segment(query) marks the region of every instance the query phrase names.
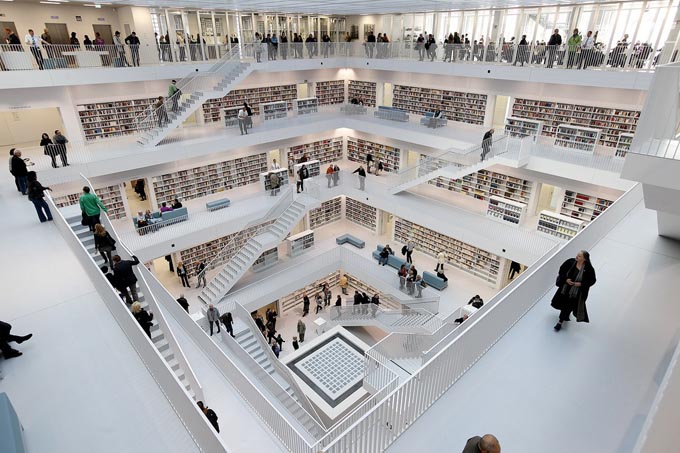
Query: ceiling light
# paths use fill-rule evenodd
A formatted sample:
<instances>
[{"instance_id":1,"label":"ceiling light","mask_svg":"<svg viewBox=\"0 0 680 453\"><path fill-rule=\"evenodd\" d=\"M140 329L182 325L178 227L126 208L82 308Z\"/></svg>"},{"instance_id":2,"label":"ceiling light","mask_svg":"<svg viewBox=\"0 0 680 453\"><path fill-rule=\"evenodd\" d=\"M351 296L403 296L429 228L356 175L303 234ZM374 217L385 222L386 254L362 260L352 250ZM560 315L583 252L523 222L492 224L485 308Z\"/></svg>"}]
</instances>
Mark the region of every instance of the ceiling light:
<instances>
[{"instance_id":1,"label":"ceiling light","mask_svg":"<svg viewBox=\"0 0 680 453\"><path fill-rule=\"evenodd\" d=\"M43 4L60 5L61 3L53 1L40 1L39 3Z\"/></svg>"}]
</instances>

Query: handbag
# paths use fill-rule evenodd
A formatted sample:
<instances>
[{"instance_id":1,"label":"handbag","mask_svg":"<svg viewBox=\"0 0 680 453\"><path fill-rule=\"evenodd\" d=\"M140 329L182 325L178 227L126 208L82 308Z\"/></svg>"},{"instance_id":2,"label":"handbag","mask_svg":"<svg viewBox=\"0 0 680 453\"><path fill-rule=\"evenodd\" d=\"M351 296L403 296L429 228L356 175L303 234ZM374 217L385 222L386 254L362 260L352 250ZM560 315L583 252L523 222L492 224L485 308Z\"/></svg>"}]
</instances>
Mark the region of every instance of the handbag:
<instances>
[{"instance_id":1,"label":"handbag","mask_svg":"<svg viewBox=\"0 0 680 453\"><path fill-rule=\"evenodd\" d=\"M407 247L408 246L404 245L401 250L402 255L405 255L407 251Z\"/></svg>"}]
</instances>

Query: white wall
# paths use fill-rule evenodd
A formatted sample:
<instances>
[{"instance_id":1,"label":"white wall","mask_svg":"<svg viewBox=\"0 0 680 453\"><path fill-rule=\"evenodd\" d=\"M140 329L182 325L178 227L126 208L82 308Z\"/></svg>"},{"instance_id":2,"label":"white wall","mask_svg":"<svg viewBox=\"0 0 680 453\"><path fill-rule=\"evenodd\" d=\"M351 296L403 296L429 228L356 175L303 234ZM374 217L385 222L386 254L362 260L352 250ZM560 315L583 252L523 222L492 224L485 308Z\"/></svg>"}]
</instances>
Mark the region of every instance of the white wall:
<instances>
[{"instance_id":1,"label":"white wall","mask_svg":"<svg viewBox=\"0 0 680 453\"><path fill-rule=\"evenodd\" d=\"M63 129L63 125L58 108L46 108L44 109L19 110L8 112L0 112L0 146L10 146L22 143L32 143L36 147L39 143L42 132L48 133L51 137L55 129Z\"/></svg>"},{"instance_id":2,"label":"white wall","mask_svg":"<svg viewBox=\"0 0 680 453\"><path fill-rule=\"evenodd\" d=\"M359 37L358 41L362 42L365 41L366 37L364 34L364 24L373 24L375 27L375 36L382 31L382 16L374 15L363 15L361 16L348 16L346 20L346 31L351 33L351 25L358 25L359 29Z\"/></svg>"}]
</instances>

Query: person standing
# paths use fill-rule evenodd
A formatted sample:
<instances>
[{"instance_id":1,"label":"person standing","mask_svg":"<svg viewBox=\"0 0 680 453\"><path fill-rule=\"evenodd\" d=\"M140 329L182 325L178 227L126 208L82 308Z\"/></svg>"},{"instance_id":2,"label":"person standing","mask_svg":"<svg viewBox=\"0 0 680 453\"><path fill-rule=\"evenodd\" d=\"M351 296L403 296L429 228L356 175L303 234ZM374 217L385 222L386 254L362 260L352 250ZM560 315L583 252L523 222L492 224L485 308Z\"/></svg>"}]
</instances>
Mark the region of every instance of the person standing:
<instances>
[{"instance_id":1,"label":"person standing","mask_svg":"<svg viewBox=\"0 0 680 453\"><path fill-rule=\"evenodd\" d=\"M521 267L520 263L513 261L512 260L510 267L509 276L507 277L511 280L513 279L515 275L520 273L521 271Z\"/></svg>"},{"instance_id":2,"label":"person standing","mask_svg":"<svg viewBox=\"0 0 680 453\"><path fill-rule=\"evenodd\" d=\"M36 35L32 29L29 29L24 41L30 48L30 50L34 57L37 63L40 71L44 69L44 61L41 49L41 44L45 44L49 45L49 43Z\"/></svg>"},{"instance_id":3,"label":"person standing","mask_svg":"<svg viewBox=\"0 0 680 453\"><path fill-rule=\"evenodd\" d=\"M56 146L54 146L53 142L47 133L43 133L41 136L40 146L42 146L44 151L44 155L49 156L51 161L52 168L58 168L56 161L56 156L58 153Z\"/></svg>"},{"instance_id":4,"label":"person standing","mask_svg":"<svg viewBox=\"0 0 680 453\"><path fill-rule=\"evenodd\" d=\"M501 453L501 447L497 438L491 434L487 434L481 437L479 436L474 436L468 440L462 452L463 453Z\"/></svg>"},{"instance_id":5,"label":"person standing","mask_svg":"<svg viewBox=\"0 0 680 453\"><path fill-rule=\"evenodd\" d=\"M281 51L281 56L283 60L287 60L288 48L288 41L287 36L285 32L282 32L280 37Z\"/></svg>"},{"instance_id":6,"label":"person standing","mask_svg":"<svg viewBox=\"0 0 680 453\"><path fill-rule=\"evenodd\" d=\"M215 308L213 304L210 304L208 309L206 312L206 317L209 323L210 332L210 336L214 335L213 334L213 322L217 328L217 333L221 333L220 326L220 321L219 323L220 316L219 309Z\"/></svg>"},{"instance_id":7,"label":"person standing","mask_svg":"<svg viewBox=\"0 0 680 453\"><path fill-rule=\"evenodd\" d=\"M333 177L334 169L332 164L329 164L329 166L326 171L327 185L328 188L331 188L331 183L333 179Z\"/></svg>"},{"instance_id":8,"label":"person standing","mask_svg":"<svg viewBox=\"0 0 680 453\"><path fill-rule=\"evenodd\" d=\"M406 259L407 263L412 264L412 254L415 247L415 246L414 242L410 239L409 239L406 245Z\"/></svg>"},{"instance_id":9,"label":"person standing","mask_svg":"<svg viewBox=\"0 0 680 453\"><path fill-rule=\"evenodd\" d=\"M359 291L355 289L355 292L353 298L353 302L352 313L355 314L361 311L360 304L361 306L362 300L362 296L359 292Z\"/></svg>"},{"instance_id":10,"label":"person standing","mask_svg":"<svg viewBox=\"0 0 680 453\"><path fill-rule=\"evenodd\" d=\"M173 79L170 84L168 88L168 99L171 100L172 106L172 112L177 113L179 104L178 102L181 95L181 91L176 85L177 81Z\"/></svg>"},{"instance_id":11,"label":"person standing","mask_svg":"<svg viewBox=\"0 0 680 453\"><path fill-rule=\"evenodd\" d=\"M137 37L136 32L133 31L129 36L125 38L125 43L130 47L131 55L133 66L140 66L139 50L140 42L139 38Z\"/></svg>"},{"instance_id":12,"label":"person standing","mask_svg":"<svg viewBox=\"0 0 680 453\"><path fill-rule=\"evenodd\" d=\"M135 301L131 306L131 311L138 322L146 334L151 340L151 334L150 329L153 324L153 313L145 311L142 307L139 301Z\"/></svg>"},{"instance_id":13,"label":"person standing","mask_svg":"<svg viewBox=\"0 0 680 453\"><path fill-rule=\"evenodd\" d=\"M252 109L247 102L244 101L243 106L247 114L245 121L246 133L248 129L252 129L253 125L252 117L253 115Z\"/></svg>"},{"instance_id":14,"label":"person standing","mask_svg":"<svg viewBox=\"0 0 680 453\"><path fill-rule=\"evenodd\" d=\"M338 165L336 164L335 163L333 170L334 170L333 175L333 184L334 186L338 186L340 177L340 169Z\"/></svg>"},{"instance_id":15,"label":"person standing","mask_svg":"<svg viewBox=\"0 0 680 453\"><path fill-rule=\"evenodd\" d=\"M297 332L301 343L305 342L304 341L306 330L306 325L300 318L297 323Z\"/></svg>"},{"instance_id":16,"label":"person standing","mask_svg":"<svg viewBox=\"0 0 680 453\"><path fill-rule=\"evenodd\" d=\"M595 43L594 39L592 35L592 31L588 31L586 37L581 44L581 52L579 58L579 63L578 65L579 69L587 69L588 65L592 62L593 56L593 51Z\"/></svg>"},{"instance_id":17,"label":"person standing","mask_svg":"<svg viewBox=\"0 0 680 453\"><path fill-rule=\"evenodd\" d=\"M306 293L303 296L303 317L307 315L309 312L310 302L309 298Z\"/></svg>"},{"instance_id":18,"label":"person standing","mask_svg":"<svg viewBox=\"0 0 680 453\"><path fill-rule=\"evenodd\" d=\"M153 106L153 109L156 115L158 123L158 127L160 128L169 123L169 120L166 107L165 105L165 101L163 96L159 96Z\"/></svg>"},{"instance_id":19,"label":"person standing","mask_svg":"<svg viewBox=\"0 0 680 453\"><path fill-rule=\"evenodd\" d=\"M185 287L191 288L191 286L188 279L188 274L182 262L180 262L182 261L178 262L176 268L176 272L180 279L182 283L182 286Z\"/></svg>"},{"instance_id":20,"label":"person standing","mask_svg":"<svg viewBox=\"0 0 680 453\"><path fill-rule=\"evenodd\" d=\"M226 313L220 317L221 322L224 324L225 328L232 338L234 337L233 328L233 318L231 313L229 312Z\"/></svg>"},{"instance_id":21,"label":"person standing","mask_svg":"<svg viewBox=\"0 0 680 453\"><path fill-rule=\"evenodd\" d=\"M298 171L297 192L298 193L305 190L304 189L304 180L308 178L309 176L309 172L306 165L302 165L300 169Z\"/></svg>"},{"instance_id":22,"label":"person standing","mask_svg":"<svg viewBox=\"0 0 680 453\"><path fill-rule=\"evenodd\" d=\"M270 172L268 178L269 176L270 190L271 188L270 195L272 196L276 196L280 189L280 178L277 172Z\"/></svg>"},{"instance_id":23,"label":"person standing","mask_svg":"<svg viewBox=\"0 0 680 453\"><path fill-rule=\"evenodd\" d=\"M15 177L15 181L18 189L23 195L27 195L27 178L28 172L27 168L26 163L22 157L21 151L14 148L10 149L10 155L12 156L10 160L10 170L11 174Z\"/></svg>"},{"instance_id":24,"label":"person standing","mask_svg":"<svg viewBox=\"0 0 680 453\"><path fill-rule=\"evenodd\" d=\"M275 340L278 345L280 350L282 350L282 346L285 341L282 337L280 333L279 333L275 339Z\"/></svg>"},{"instance_id":25,"label":"person standing","mask_svg":"<svg viewBox=\"0 0 680 453\"><path fill-rule=\"evenodd\" d=\"M482 147L481 160L483 162L488 154L492 151L493 137L494 129L492 128L484 134L481 147Z\"/></svg>"},{"instance_id":26,"label":"person standing","mask_svg":"<svg viewBox=\"0 0 680 453\"><path fill-rule=\"evenodd\" d=\"M184 296L184 294L180 294L180 296L177 300L178 304L188 313L189 313L189 304L187 300Z\"/></svg>"},{"instance_id":27,"label":"person standing","mask_svg":"<svg viewBox=\"0 0 680 453\"><path fill-rule=\"evenodd\" d=\"M127 66L129 67L130 65L126 58L124 44L121 39L121 35L119 31L115 31L113 38L113 44L115 45L116 59L117 61L114 62L114 66L119 67Z\"/></svg>"},{"instance_id":28,"label":"person standing","mask_svg":"<svg viewBox=\"0 0 680 453\"><path fill-rule=\"evenodd\" d=\"M562 39L560 34L559 36L559 29L555 29L552 35L551 35L547 44L548 48L548 56L547 67L552 68L554 63L557 52L557 48L562 45Z\"/></svg>"},{"instance_id":29,"label":"person standing","mask_svg":"<svg viewBox=\"0 0 680 453\"><path fill-rule=\"evenodd\" d=\"M134 273L133 266L139 265L139 261L136 256L132 256L133 260L122 260L119 255L115 255L112 257L114 277L120 282L119 291L125 296L126 303L130 304L138 299L138 295L136 286L137 282L137 278Z\"/></svg>"},{"instance_id":30,"label":"person standing","mask_svg":"<svg viewBox=\"0 0 680 453\"><path fill-rule=\"evenodd\" d=\"M366 159L366 170L370 175L371 171L371 167L374 161L372 153L368 152L365 157Z\"/></svg>"},{"instance_id":31,"label":"person standing","mask_svg":"<svg viewBox=\"0 0 680 453\"><path fill-rule=\"evenodd\" d=\"M375 293L373 297L371 299L371 317L375 317L378 310L380 304L379 295L378 293Z\"/></svg>"},{"instance_id":32,"label":"person standing","mask_svg":"<svg viewBox=\"0 0 680 453\"><path fill-rule=\"evenodd\" d=\"M403 263L397 273L399 280L400 284L399 289L402 290L405 288L408 272L406 267Z\"/></svg>"},{"instance_id":33,"label":"person standing","mask_svg":"<svg viewBox=\"0 0 680 453\"><path fill-rule=\"evenodd\" d=\"M346 275L344 274L340 277L339 284L341 288L342 294L347 295L348 293L347 288L348 290L348 279Z\"/></svg>"},{"instance_id":34,"label":"person standing","mask_svg":"<svg viewBox=\"0 0 680 453\"><path fill-rule=\"evenodd\" d=\"M218 421L218 417L216 413L201 401L198 401L197 404L215 430L219 433L220 431Z\"/></svg>"},{"instance_id":35,"label":"person standing","mask_svg":"<svg viewBox=\"0 0 680 453\"><path fill-rule=\"evenodd\" d=\"M202 281L203 283L204 289L207 285L207 283L205 273L206 265L204 261L201 261L197 263L196 270L197 280L198 280L196 288L200 288Z\"/></svg>"},{"instance_id":36,"label":"person standing","mask_svg":"<svg viewBox=\"0 0 680 453\"><path fill-rule=\"evenodd\" d=\"M8 344L11 342L15 342L19 345L33 337L32 333L22 336L11 335L12 326L8 323L0 321L0 350L4 359L8 359L18 357L22 355L22 352L14 349Z\"/></svg>"},{"instance_id":37,"label":"person standing","mask_svg":"<svg viewBox=\"0 0 680 453\"><path fill-rule=\"evenodd\" d=\"M240 108L238 112L237 117L239 128L241 135L248 134L246 124L246 120L248 117L247 113L245 109L246 108Z\"/></svg>"},{"instance_id":38,"label":"person standing","mask_svg":"<svg viewBox=\"0 0 680 453\"><path fill-rule=\"evenodd\" d=\"M68 139L64 136L60 130L55 130L54 135L52 139L55 146L57 146L58 153L60 157L63 166L69 166L67 159L67 153L66 144L68 143Z\"/></svg>"},{"instance_id":39,"label":"person standing","mask_svg":"<svg viewBox=\"0 0 680 453\"><path fill-rule=\"evenodd\" d=\"M32 171L27 174L27 186L28 199L33 203L41 223L48 221L52 221L53 219L51 212L48 205L44 199L44 190L53 190L48 187L45 187L38 181L36 172Z\"/></svg>"},{"instance_id":40,"label":"person standing","mask_svg":"<svg viewBox=\"0 0 680 453\"><path fill-rule=\"evenodd\" d=\"M556 282L557 290L551 302L551 306L560 311L558 322L554 327L555 332L561 330L563 322L570 320L570 314L574 314L577 322L589 322L586 306L586 301L588 297L590 288L596 283L596 276L595 271L591 263L589 253L582 249L575 257L567 260L561 265Z\"/></svg>"},{"instance_id":41,"label":"person standing","mask_svg":"<svg viewBox=\"0 0 680 453\"><path fill-rule=\"evenodd\" d=\"M368 34L366 44L366 49L368 58L373 58L374 51L376 44L376 37L373 32L374 31L370 31Z\"/></svg>"},{"instance_id":42,"label":"person standing","mask_svg":"<svg viewBox=\"0 0 680 453\"><path fill-rule=\"evenodd\" d=\"M425 39L423 35L424 34L419 34L418 39L417 37L415 48L417 49L419 57L419 61L424 61L425 53Z\"/></svg>"},{"instance_id":43,"label":"person standing","mask_svg":"<svg viewBox=\"0 0 680 453\"><path fill-rule=\"evenodd\" d=\"M325 283L323 287L324 301L324 306L330 306L331 304L332 297L332 293L328 285L328 284Z\"/></svg>"},{"instance_id":44,"label":"person standing","mask_svg":"<svg viewBox=\"0 0 680 453\"><path fill-rule=\"evenodd\" d=\"M44 27L43 34L42 33L41 36L42 41L46 44L45 49L49 58L54 58L55 54L52 48L50 47L53 43L52 44L52 39L48 29Z\"/></svg>"},{"instance_id":45,"label":"person standing","mask_svg":"<svg viewBox=\"0 0 680 453\"><path fill-rule=\"evenodd\" d=\"M567 42L568 52L567 67L568 69L572 68L577 61L577 54L581 47L582 38L577 28L574 28L572 36L570 36Z\"/></svg>"},{"instance_id":46,"label":"person standing","mask_svg":"<svg viewBox=\"0 0 680 453\"><path fill-rule=\"evenodd\" d=\"M94 231L94 226L99 223L101 223L100 218L101 211L107 212L108 211L99 197L95 194L91 193L89 186L83 186L83 194L80 196L79 201L80 209L84 215L84 219L89 227L90 231Z\"/></svg>"},{"instance_id":47,"label":"person standing","mask_svg":"<svg viewBox=\"0 0 680 453\"><path fill-rule=\"evenodd\" d=\"M335 300L335 305L336 307L340 307L342 304L342 300L341 295L337 295L336 302Z\"/></svg>"},{"instance_id":48,"label":"person standing","mask_svg":"<svg viewBox=\"0 0 680 453\"><path fill-rule=\"evenodd\" d=\"M299 348L298 337L296 336L294 336L292 340L292 345L295 351L297 351Z\"/></svg>"},{"instance_id":49,"label":"person standing","mask_svg":"<svg viewBox=\"0 0 680 453\"><path fill-rule=\"evenodd\" d=\"M365 191L365 188L366 172L363 167L363 166L358 167L352 174L356 173L358 174L359 186L359 190Z\"/></svg>"},{"instance_id":50,"label":"person standing","mask_svg":"<svg viewBox=\"0 0 680 453\"><path fill-rule=\"evenodd\" d=\"M116 241L111 237L109 233L104 226L98 223L95 226L94 236L95 248L100 254L104 260L104 263L113 266L112 257L112 252L115 248Z\"/></svg>"},{"instance_id":51,"label":"person standing","mask_svg":"<svg viewBox=\"0 0 680 453\"><path fill-rule=\"evenodd\" d=\"M271 166L271 170L279 170L281 168L276 159L273 159Z\"/></svg>"},{"instance_id":52,"label":"person standing","mask_svg":"<svg viewBox=\"0 0 680 453\"><path fill-rule=\"evenodd\" d=\"M145 190L145 181L142 177L142 179L138 179L135 183L134 190L140 197L140 201L145 201L147 198Z\"/></svg>"}]
</instances>

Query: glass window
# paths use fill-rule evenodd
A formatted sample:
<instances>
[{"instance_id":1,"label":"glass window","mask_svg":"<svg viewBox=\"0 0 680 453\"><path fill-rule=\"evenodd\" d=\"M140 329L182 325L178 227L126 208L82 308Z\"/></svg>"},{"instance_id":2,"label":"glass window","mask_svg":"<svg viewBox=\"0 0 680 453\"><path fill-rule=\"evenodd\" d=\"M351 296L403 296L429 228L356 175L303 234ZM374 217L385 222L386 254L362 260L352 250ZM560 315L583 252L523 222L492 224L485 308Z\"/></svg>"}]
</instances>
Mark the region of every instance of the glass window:
<instances>
[{"instance_id":1,"label":"glass window","mask_svg":"<svg viewBox=\"0 0 680 453\"><path fill-rule=\"evenodd\" d=\"M505 13L502 28L500 32L500 36L509 42L514 36L516 42L519 42L521 36L515 36L516 31L518 25L520 21L520 10L515 9L513 10L507 10Z\"/></svg>"}]
</instances>

